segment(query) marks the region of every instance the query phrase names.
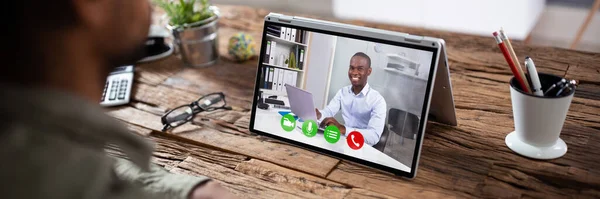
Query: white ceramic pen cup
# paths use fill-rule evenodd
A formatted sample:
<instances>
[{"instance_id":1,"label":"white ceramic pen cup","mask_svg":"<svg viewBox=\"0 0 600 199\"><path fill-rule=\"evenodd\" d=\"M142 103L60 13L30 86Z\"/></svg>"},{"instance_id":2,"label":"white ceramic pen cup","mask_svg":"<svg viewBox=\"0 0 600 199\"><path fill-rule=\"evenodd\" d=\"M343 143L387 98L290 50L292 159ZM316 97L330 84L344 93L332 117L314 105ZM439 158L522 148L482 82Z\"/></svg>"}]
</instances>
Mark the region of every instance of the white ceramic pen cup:
<instances>
[{"instance_id":1,"label":"white ceramic pen cup","mask_svg":"<svg viewBox=\"0 0 600 199\"><path fill-rule=\"evenodd\" d=\"M505 139L505 143L510 149L519 154L530 158L539 159L553 159L563 156L567 151L567 146L565 142L559 138L566 116L574 94L574 88L560 96L555 96L559 89L555 89L546 96L537 96L533 94L528 94L523 91L514 77L510 80L510 89L514 120L515 131L508 134ZM553 84L558 82L563 78L553 75L539 73L540 82L542 86L542 90L545 91Z\"/></svg>"}]
</instances>

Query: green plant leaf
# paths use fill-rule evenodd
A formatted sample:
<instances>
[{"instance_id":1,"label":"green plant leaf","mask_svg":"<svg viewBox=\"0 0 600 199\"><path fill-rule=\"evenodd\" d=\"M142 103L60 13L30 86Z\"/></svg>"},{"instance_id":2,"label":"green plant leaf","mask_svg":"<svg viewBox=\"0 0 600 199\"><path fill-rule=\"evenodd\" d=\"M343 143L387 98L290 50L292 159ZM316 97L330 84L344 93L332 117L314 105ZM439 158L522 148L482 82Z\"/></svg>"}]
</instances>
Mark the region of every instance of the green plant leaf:
<instances>
[{"instance_id":1,"label":"green plant leaf","mask_svg":"<svg viewBox=\"0 0 600 199\"><path fill-rule=\"evenodd\" d=\"M170 25L175 26L182 26L186 24L189 24L203 20L214 16L214 13L209 9L210 5L207 0L201 0L200 3L202 7L197 11L194 11L194 4L198 1L192 0L187 1L183 0L176 1L164 0L153 0L153 2L164 10L166 14L170 17Z\"/></svg>"},{"instance_id":2,"label":"green plant leaf","mask_svg":"<svg viewBox=\"0 0 600 199\"><path fill-rule=\"evenodd\" d=\"M200 20L202 16L200 13L197 13L192 16L190 21L195 22L200 21Z\"/></svg>"}]
</instances>

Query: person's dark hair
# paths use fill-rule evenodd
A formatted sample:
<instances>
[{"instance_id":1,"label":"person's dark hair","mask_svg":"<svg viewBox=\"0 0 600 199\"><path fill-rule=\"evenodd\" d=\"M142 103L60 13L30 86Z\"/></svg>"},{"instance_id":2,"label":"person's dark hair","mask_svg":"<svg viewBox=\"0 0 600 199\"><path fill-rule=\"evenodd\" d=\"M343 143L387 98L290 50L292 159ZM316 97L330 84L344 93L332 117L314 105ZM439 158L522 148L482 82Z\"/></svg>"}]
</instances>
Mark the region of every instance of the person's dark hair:
<instances>
[{"instance_id":1,"label":"person's dark hair","mask_svg":"<svg viewBox=\"0 0 600 199\"><path fill-rule=\"evenodd\" d=\"M366 54L362 52L359 52L355 53L352 57L352 58L355 57L361 57L366 59L368 64L369 68L371 67L371 61L370 57Z\"/></svg>"},{"instance_id":2,"label":"person's dark hair","mask_svg":"<svg viewBox=\"0 0 600 199\"><path fill-rule=\"evenodd\" d=\"M41 82L41 74L46 70L51 70L44 67L40 56L50 52L42 52L41 47L48 41L54 39L50 36L50 32L62 31L75 25L76 21L76 14L73 8L72 0L11 0L6 2L3 8L6 18L16 23L13 27L7 29L8 39L4 40L8 52L3 53L4 58L1 60L6 60L7 67L11 68L10 73L0 73L0 81L8 83L31 85Z\"/></svg>"}]
</instances>

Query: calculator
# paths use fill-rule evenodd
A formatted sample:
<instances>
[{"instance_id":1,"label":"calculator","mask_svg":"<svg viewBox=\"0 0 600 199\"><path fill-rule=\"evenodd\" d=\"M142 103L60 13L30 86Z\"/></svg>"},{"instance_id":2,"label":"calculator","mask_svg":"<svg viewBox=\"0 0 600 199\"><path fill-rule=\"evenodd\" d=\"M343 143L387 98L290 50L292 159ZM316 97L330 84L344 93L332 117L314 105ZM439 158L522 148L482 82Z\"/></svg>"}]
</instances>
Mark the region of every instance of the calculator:
<instances>
[{"instance_id":1,"label":"calculator","mask_svg":"<svg viewBox=\"0 0 600 199\"><path fill-rule=\"evenodd\" d=\"M134 68L133 64L128 66L123 66L117 67L111 72L107 78L105 85L100 102L100 105L105 106L115 106L119 105L128 104L130 101L132 86L134 74Z\"/></svg>"}]
</instances>

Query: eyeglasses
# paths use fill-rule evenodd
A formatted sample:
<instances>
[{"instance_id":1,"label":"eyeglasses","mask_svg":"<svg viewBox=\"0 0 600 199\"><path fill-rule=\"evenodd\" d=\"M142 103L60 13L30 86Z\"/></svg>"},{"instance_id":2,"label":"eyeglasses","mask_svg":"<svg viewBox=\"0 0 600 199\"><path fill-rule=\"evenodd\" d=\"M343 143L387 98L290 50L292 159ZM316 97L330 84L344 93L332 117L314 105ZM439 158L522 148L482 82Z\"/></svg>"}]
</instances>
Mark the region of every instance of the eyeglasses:
<instances>
[{"instance_id":1,"label":"eyeglasses","mask_svg":"<svg viewBox=\"0 0 600 199\"><path fill-rule=\"evenodd\" d=\"M192 120L195 115L201 112L206 111L212 111L221 109L230 110L233 108L226 106L225 95L221 92L213 93L206 95L191 103L187 105L182 105L171 110L166 113L161 117L161 121L163 125L163 132L181 125L186 123Z\"/></svg>"}]
</instances>

